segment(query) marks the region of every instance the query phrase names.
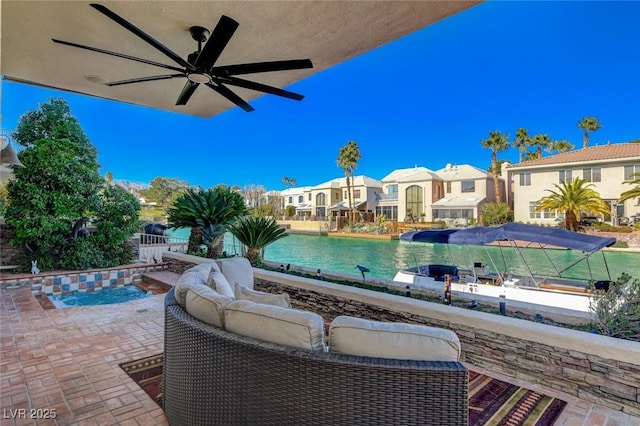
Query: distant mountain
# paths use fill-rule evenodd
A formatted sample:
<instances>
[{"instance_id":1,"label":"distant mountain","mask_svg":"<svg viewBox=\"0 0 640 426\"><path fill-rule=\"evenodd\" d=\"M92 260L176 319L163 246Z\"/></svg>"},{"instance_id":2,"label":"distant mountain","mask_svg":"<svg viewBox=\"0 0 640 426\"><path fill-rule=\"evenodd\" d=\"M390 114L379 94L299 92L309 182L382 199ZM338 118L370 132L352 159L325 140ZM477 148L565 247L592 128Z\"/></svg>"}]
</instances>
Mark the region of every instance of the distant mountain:
<instances>
[{"instance_id":1,"label":"distant mountain","mask_svg":"<svg viewBox=\"0 0 640 426\"><path fill-rule=\"evenodd\" d=\"M149 186L150 185L141 183L124 180L114 180L114 184L124 188L129 191L134 191L136 192L140 190L144 190L149 188Z\"/></svg>"}]
</instances>

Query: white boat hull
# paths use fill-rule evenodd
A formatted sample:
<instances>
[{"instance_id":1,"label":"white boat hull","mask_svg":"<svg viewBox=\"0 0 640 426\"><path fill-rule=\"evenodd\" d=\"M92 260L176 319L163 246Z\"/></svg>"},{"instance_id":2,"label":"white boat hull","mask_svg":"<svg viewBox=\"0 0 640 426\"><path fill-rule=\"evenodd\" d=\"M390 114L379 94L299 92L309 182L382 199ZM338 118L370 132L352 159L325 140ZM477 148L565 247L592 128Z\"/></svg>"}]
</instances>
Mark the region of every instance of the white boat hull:
<instances>
[{"instance_id":1,"label":"white boat hull","mask_svg":"<svg viewBox=\"0 0 640 426\"><path fill-rule=\"evenodd\" d=\"M500 300L500 296L504 295L507 301L517 301L525 303L584 312L589 312L590 297L587 293L576 294L533 287L515 286L516 281L505 281L505 285L495 285L479 283L469 283L451 282L452 293L462 293L469 296L478 295L494 298L497 305ZM444 282L437 281L432 277L404 270L400 270L394 277L394 281L409 285L413 288L437 291L444 293Z\"/></svg>"}]
</instances>

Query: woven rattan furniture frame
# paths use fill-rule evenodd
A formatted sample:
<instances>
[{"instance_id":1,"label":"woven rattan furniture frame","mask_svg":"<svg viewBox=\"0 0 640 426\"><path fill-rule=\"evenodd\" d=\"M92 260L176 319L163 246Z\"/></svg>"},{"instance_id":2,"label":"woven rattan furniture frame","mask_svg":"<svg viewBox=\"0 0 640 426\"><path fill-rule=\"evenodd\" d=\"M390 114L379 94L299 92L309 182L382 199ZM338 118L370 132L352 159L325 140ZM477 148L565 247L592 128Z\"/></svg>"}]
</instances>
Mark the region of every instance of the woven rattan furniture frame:
<instances>
[{"instance_id":1,"label":"woven rattan furniture frame","mask_svg":"<svg viewBox=\"0 0 640 426\"><path fill-rule=\"evenodd\" d=\"M268 343L236 335L203 323L191 316L178 305L172 289L165 297L165 320L163 406L170 425L386 425L468 425L468 371L460 362L449 362L393 360L313 352Z\"/></svg>"}]
</instances>

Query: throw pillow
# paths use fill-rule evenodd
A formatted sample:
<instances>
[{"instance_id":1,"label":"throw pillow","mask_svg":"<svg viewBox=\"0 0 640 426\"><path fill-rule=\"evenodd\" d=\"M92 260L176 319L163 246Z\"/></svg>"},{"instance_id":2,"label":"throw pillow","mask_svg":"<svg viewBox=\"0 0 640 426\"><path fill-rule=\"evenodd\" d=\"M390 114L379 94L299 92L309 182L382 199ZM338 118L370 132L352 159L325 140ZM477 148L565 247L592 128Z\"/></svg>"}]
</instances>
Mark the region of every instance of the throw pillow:
<instances>
[{"instance_id":1,"label":"throw pillow","mask_svg":"<svg viewBox=\"0 0 640 426\"><path fill-rule=\"evenodd\" d=\"M260 340L287 346L317 351L325 351L324 336L324 322L322 317L314 313L271 305L260 304L247 300L236 300L225 307L224 314L225 329L230 332Z\"/></svg>"},{"instance_id":2,"label":"throw pillow","mask_svg":"<svg viewBox=\"0 0 640 426\"><path fill-rule=\"evenodd\" d=\"M219 270L217 265L213 262L205 262L188 269L182 274L175 286L175 294L176 300L181 307L186 308L185 299L187 290L194 286L205 285L206 287L209 273L213 269Z\"/></svg>"},{"instance_id":3,"label":"throw pillow","mask_svg":"<svg viewBox=\"0 0 640 426\"><path fill-rule=\"evenodd\" d=\"M225 296L229 297L234 298L234 294L230 284L224 275L218 269L212 268L209 274L207 281L207 285L214 290L219 293Z\"/></svg>"},{"instance_id":4,"label":"throw pillow","mask_svg":"<svg viewBox=\"0 0 640 426\"><path fill-rule=\"evenodd\" d=\"M201 321L219 328L224 328L224 308L234 300L230 297L224 296L216 292L207 286L193 286L187 290L186 297L186 307L185 309L188 313Z\"/></svg>"},{"instance_id":5,"label":"throw pillow","mask_svg":"<svg viewBox=\"0 0 640 426\"><path fill-rule=\"evenodd\" d=\"M339 316L334 319L329 328L329 351L334 353L394 359L442 361L458 361L460 356L460 342L454 331L415 324L380 322L345 316Z\"/></svg>"},{"instance_id":6,"label":"throw pillow","mask_svg":"<svg viewBox=\"0 0 640 426\"><path fill-rule=\"evenodd\" d=\"M273 294L249 289L236 282L234 285L234 296L236 300L249 300L258 303L284 307L285 308L291 308L290 298L288 294L285 293L281 294Z\"/></svg>"},{"instance_id":7,"label":"throw pillow","mask_svg":"<svg viewBox=\"0 0 640 426\"><path fill-rule=\"evenodd\" d=\"M244 257L237 256L236 257L220 259L216 260L217 264L222 272L230 283L238 282L246 288L253 289L254 282L253 269L248 259Z\"/></svg>"}]
</instances>

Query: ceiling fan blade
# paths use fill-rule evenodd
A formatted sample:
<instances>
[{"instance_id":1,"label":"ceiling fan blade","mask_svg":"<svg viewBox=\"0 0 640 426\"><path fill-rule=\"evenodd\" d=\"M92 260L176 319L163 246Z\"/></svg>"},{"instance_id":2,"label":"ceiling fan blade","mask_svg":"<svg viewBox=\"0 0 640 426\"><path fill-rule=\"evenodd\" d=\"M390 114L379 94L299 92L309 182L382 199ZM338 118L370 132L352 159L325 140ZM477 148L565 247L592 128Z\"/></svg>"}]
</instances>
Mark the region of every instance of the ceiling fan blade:
<instances>
[{"instance_id":1,"label":"ceiling fan blade","mask_svg":"<svg viewBox=\"0 0 640 426\"><path fill-rule=\"evenodd\" d=\"M280 61L262 62L213 67L210 72L215 75L226 76L242 74L260 73L265 72L313 68L312 60L306 59L299 60L290 60Z\"/></svg>"},{"instance_id":2,"label":"ceiling fan blade","mask_svg":"<svg viewBox=\"0 0 640 426\"><path fill-rule=\"evenodd\" d=\"M254 111L254 108L252 107L245 101L232 91L226 87L221 84L217 85L213 83L206 83L206 85L226 98L241 108L246 112Z\"/></svg>"},{"instance_id":3,"label":"ceiling fan blade","mask_svg":"<svg viewBox=\"0 0 640 426\"><path fill-rule=\"evenodd\" d=\"M134 61L167 69L180 72L183 72L184 70L180 68L156 62L119 53L105 50L89 46L74 43L56 39L52 39L53 42L74 47L118 57Z\"/></svg>"},{"instance_id":4,"label":"ceiling fan blade","mask_svg":"<svg viewBox=\"0 0 640 426\"><path fill-rule=\"evenodd\" d=\"M175 105L186 105L190 98L198 87L200 83L195 83L189 80L187 80L177 100Z\"/></svg>"},{"instance_id":5,"label":"ceiling fan blade","mask_svg":"<svg viewBox=\"0 0 640 426\"><path fill-rule=\"evenodd\" d=\"M287 98L299 101L303 99L304 95L288 91L275 87L247 80L242 79L235 77L227 77L223 78L220 78L224 83L249 89L263 92Z\"/></svg>"},{"instance_id":6,"label":"ceiling fan blade","mask_svg":"<svg viewBox=\"0 0 640 426\"><path fill-rule=\"evenodd\" d=\"M202 69L202 67L207 70L212 68L235 32L239 25L236 21L229 17L222 15L213 32L206 43L200 54L195 61L195 65L198 69Z\"/></svg>"},{"instance_id":7,"label":"ceiling fan blade","mask_svg":"<svg viewBox=\"0 0 640 426\"><path fill-rule=\"evenodd\" d=\"M180 65L190 70L196 70L193 66L179 56L174 52L156 40L134 25L104 6L96 3L91 3L90 6L97 10L125 28L161 52Z\"/></svg>"},{"instance_id":8,"label":"ceiling fan blade","mask_svg":"<svg viewBox=\"0 0 640 426\"><path fill-rule=\"evenodd\" d=\"M130 84L150 81L154 81L170 79L181 77L185 77L185 74L170 74L166 75L161 75L145 77L138 78L111 82L105 83L105 85L110 86L114 86Z\"/></svg>"}]
</instances>

